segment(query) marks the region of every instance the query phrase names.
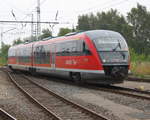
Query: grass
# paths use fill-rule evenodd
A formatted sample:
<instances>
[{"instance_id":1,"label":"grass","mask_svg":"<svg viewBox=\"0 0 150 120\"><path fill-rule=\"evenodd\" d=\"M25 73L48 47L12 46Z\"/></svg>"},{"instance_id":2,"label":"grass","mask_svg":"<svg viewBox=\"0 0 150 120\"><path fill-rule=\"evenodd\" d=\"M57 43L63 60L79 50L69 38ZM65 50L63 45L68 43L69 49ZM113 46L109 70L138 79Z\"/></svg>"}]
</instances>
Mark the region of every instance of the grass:
<instances>
[{"instance_id":1,"label":"grass","mask_svg":"<svg viewBox=\"0 0 150 120\"><path fill-rule=\"evenodd\" d=\"M132 62L131 65L131 71L134 75L142 77L147 76L149 76L150 78L150 62Z\"/></svg>"},{"instance_id":2,"label":"grass","mask_svg":"<svg viewBox=\"0 0 150 120\"><path fill-rule=\"evenodd\" d=\"M132 71L133 75L143 77L148 76L149 79L150 77L150 55L138 54L132 49L130 49L131 61L131 73Z\"/></svg>"},{"instance_id":3,"label":"grass","mask_svg":"<svg viewBox=\"0 0 150 120\"><path fill-rule=\"evenodd\" d=\"M7 64L7 60L3 58L0 58L0 66L6 65Z\"/></svg>"}]
</instances>

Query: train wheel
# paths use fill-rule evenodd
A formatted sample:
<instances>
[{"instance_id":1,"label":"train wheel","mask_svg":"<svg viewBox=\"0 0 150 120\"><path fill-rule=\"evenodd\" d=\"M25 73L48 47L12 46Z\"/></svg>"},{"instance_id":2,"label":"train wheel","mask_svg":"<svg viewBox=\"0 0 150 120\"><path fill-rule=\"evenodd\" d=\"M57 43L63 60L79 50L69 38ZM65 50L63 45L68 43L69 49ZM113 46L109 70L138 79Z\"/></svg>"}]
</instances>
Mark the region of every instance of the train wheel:
<instances>
[{"instance_id":1,"label":"train wheel","mask_svg":"<svg viewBox=\"0 0 150 120\"><path fill-rule=\"evenodd\" d=\"M71 79L76 83L82 83L81 78L81 76L79 72L71 72L70 75Z\"/></svg>"}]
</instances>

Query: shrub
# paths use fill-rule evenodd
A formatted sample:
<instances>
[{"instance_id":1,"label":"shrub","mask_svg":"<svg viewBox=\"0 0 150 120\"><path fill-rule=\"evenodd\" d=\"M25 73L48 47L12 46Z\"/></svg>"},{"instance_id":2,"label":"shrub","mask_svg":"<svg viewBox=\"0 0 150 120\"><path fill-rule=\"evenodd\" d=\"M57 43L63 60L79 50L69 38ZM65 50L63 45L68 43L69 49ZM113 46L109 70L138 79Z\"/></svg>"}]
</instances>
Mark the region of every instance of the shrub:
<instances>
[{"instance_id":1,"label":"shrub","mask_svg":"<svg viewBox=\"0 0 150 120\"><path fill-rule=\"evenodd\" d=\"M140 75L150 75L150 55L148 56L147 56L143 54L140 55L136 53L135 52L133 49L130 49L131 63L131 71L133 74Z\"/></svg>"}]
</instances>

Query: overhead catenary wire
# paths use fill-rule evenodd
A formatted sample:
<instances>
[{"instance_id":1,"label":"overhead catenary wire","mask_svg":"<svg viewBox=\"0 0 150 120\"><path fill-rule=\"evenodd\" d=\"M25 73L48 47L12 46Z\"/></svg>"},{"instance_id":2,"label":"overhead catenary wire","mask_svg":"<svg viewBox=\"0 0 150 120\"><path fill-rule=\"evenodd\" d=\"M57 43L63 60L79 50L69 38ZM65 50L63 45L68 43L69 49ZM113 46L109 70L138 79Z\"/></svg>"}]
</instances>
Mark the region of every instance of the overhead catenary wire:
<instances>
[{"instance_id":1,"label":"overhead catenary wire","mask_svg":"<svg viewBox=\"0 0 150 120\"><path fill-rule=\"evenodd\" d=\"M97 8L97 11L100 10L104 11L104 9L111 8L115 6L122 4L122 3L127 2L128 0L121 0L121 1L115 0L116 1L110 4L108 4L109 3L109 1L105 2L104 4L100 4L93 7L88 8L80 11L76 11L76 14L80 13L79 14L84 14L84 13L92 13L92 12L96 11ZM110 0L111 2L112 0ZM103 6L102 8L101 6ZM100 5L102 5L100 6ZM117 1L118 1L118 2ZM117 2L117 3L116 2ZM99 6L99 7L98 7ZM98 7L98 8L97 7Z\"/></svg>"},{"instance_id":2,"label":"overhead catenary wire","mask_svg":"<svg viewBox=\"0 0 150 120\"><path fill-rule=\"evenodd\" d=\"M116 0L116 1L112 3L110 2L108 2L113 0L110 0L106 2L102 4L96 4L98 5L82 10L72 12L74 11L72 11L68 13L68 16L60 16L59 19L61 19L65 17L69 17L69 14L75 14L75 16L80 16L78 15L85 14L94 13L95 10L97 12L101 10L102 11L103 11L108 8L114 8L112 7L117 6L125 2L128 2L130 0L123 0L119 1L121 0ZM102 7L96 8L98 7L95 6L104 6ZM73 20L71 19L70 19L71 21ZM109 4L110 3L112 4Z\"/></svg>"},{"instance_id":3,"label":"overhead catenary wire","mask_svg":"<svg viewBox=\"0 0 150 120\"><path fill-rule=\"evenodd\" d=\"M45 0L44 0L39 3L42 5L47 1Z\"/></svg>"}]
</instances>

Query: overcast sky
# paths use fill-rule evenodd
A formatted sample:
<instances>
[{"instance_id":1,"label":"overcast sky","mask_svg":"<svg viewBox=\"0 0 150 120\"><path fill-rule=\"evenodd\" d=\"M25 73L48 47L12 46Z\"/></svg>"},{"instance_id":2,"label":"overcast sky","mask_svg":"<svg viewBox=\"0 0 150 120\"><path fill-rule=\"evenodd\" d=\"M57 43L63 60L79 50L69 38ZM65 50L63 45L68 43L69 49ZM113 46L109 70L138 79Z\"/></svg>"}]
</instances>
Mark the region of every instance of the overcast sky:
<instances>
[{"instance_id":1,"label":"overcast sky","mask_svg":"<svg viewBox=\"0 0 150 120\"><path fill-rule=\"evenodd\" d=\"M52 34L56 35L61 27L66 27L70 28L77 25L77 19L79 15L90 13L94 13L103 11L107 11L111 9L111 8L116 9L117 9L119 13L125 15L130 11L132 7L136 7L137 3L146 6L149 11L150 11L150 0L40 0L41 4L41 21L54 21L57 10L58 10L58 21L62 23L70 22L68 23L70 24L65 24L55 25L54 28L54 33ZM14 13L17 20L31 20L31 15L29 14L33 13L34 17L34 20L36 20L36 12L37 0L0 0L0 20L15 20L11 12L13 9L13 13ZM6 43L12 43L13 40L19 37L21 37L30 36L31 26L30 24L22 24L24 25L18 24L20 25L12 24L0 24L0 32L4 31L3 32L3 41ZM42 28L50 28L49 25L42 25ZM17 28L17 29L4 33L6 31L13 28Z\"/></svg>"}]
</instances>

